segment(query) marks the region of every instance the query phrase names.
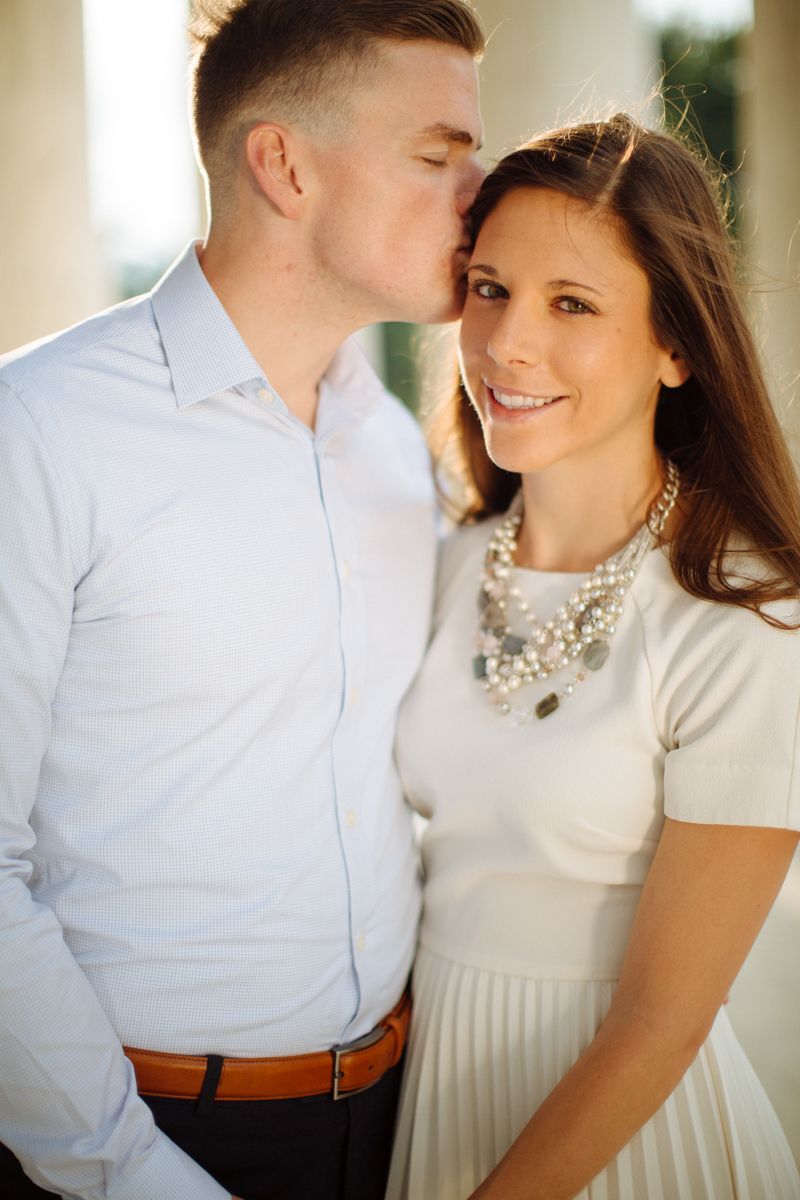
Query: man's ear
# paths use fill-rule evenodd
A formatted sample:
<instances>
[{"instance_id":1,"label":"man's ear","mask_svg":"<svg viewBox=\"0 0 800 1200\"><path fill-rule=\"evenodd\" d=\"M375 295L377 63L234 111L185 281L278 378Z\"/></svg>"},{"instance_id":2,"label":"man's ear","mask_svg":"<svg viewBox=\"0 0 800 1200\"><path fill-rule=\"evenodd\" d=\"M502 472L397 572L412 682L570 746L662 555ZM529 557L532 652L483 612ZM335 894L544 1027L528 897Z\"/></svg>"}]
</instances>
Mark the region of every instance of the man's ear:
<instances>
[{"instance_id":1,"label":"man's ear","mask_svg":"<svg viewBox=\"0 0 800 1200\"><path fill-rule=\"evenodd\" d=\"M277 124L264 122L253 127L248 133L245 144L245 156L252 175L259 189L284 217L295 221L301 217L305 208L305 195L301 180L301 156L297 136L290 130Z\"/></svg>"},{"instance_id":2,"label":"man's ear","mask_svg":"<svg viewBox=\"0 0 800 1200\"><path fill-rule=\"evenodd\" d=\"M692 370L685 358L676 352L671 352L663 367L660 380L663 385L670 388L678 387L685 383L692 374Z\"/></svg>"}]
</instances>

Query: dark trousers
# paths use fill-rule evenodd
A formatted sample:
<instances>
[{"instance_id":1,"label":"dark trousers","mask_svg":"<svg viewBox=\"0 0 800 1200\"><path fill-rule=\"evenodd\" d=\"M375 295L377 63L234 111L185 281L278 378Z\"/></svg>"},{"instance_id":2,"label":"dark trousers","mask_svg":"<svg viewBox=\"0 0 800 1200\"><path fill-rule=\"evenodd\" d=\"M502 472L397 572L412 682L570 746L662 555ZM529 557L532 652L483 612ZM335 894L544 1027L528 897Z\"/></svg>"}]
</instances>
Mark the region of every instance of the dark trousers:
<instances>
[{"instance_id":1,"label":"dark trousers","mask_svg":"<svg viewBox=\"0 0 800 1200\"><path fill-rule=\"evenodd\" d=\"M329 1095L290 1100L246 1101L215 1101L210 1118L196 1116L196 1102L145 1096L158 1127L231 1193L245 1200L384 1200L402 1072L402 1061L366 1092L334 1102ZM0 1200L40 1200L53 1195L31 1183L10 1151L0 1145Z\"/></svg>"}]
</instances>

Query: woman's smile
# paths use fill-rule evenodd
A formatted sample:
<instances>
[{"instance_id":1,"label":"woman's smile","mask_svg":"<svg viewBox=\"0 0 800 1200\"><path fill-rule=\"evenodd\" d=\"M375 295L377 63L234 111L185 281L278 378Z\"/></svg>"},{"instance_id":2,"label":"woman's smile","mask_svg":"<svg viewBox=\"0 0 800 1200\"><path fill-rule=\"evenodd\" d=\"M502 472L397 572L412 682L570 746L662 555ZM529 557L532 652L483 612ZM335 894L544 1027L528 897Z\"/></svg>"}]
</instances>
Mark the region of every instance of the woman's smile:
<instances>
[{"instance_id":1,"label":"woman's smile","mask_svg":"<svg viewBox=\"0 0 800 1200\"><path fill-rule=\"evenodd\" d=\"M539 416L543 410L551 407L567 399L566 395L542 395L535 392L525 392L497 384L492 384L482 380L485 387L487 407L491 408L494 421L519 421Z\"/></svg>"},{"instance_id":2,"label":"woman's smile","mask_svg":"<svg viewBox=\"0 0 800 1200\"><path fill-rule=\"evenodd\" d=\"M484 384L488 395L489 402L509 413L517 414L522 411L526 413L546 407L565 399L564 394L546 395L520 392L506 386L494 385L484 380Z\"/></svg>"}]
</instances>

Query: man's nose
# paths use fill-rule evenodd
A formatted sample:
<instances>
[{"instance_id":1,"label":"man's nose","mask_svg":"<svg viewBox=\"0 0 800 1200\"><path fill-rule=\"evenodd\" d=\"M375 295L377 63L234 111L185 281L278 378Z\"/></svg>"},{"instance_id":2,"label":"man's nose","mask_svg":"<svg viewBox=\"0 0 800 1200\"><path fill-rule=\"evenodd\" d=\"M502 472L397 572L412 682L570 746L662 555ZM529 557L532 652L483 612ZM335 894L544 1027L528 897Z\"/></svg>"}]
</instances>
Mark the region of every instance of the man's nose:
<instances>
[{"instance_id":1,"label":"man's nose","mask_svg":"<svg viewBox=\"0 0 800 1200\"><path fill-rule=\"evenodd\" d=\"M486 175L486 171L476 158L471 164L456 198L456 205L459 216L466 219L473 204L476 196Z\"/></svg>"}]
</instances>

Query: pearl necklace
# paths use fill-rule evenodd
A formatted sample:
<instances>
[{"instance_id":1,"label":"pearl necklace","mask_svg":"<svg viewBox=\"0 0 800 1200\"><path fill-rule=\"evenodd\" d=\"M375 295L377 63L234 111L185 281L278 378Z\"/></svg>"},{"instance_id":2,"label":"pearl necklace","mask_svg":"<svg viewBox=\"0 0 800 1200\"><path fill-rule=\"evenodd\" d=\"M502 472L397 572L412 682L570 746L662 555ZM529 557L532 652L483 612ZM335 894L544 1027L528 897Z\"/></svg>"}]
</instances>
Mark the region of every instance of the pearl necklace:
<instances>
[{"instance_id":1,"label":"pearl necklace","mask_svg":"<svg viewBox=\"0 0 800 1200\"><path fill-rule=\"evenodd\" d=\"M560 696L552 691L530 709L505 699L523 685L545 679L582 657L583 666L592 673L602 668L610 653L609 640L616 631L616 622L623 612L623 601L636 576L640 566L658 538L677 498L680 482L676 466L667 461L665 486L649 517L623 549L598 566L556 611L555 618L540 624L515 581L513 558L523 514L522 491L517 494L508 512L488 542L478 596L479 630L475 640L479 653L473 660L474 674L503 715L511 714L512 722L520 725L535 715L540 720L554 712L586 676L581 670L562 687ZM527 639L514 634L509 625L507 608L512 600L527 623L534 626Z\"/></svg>"}]
</instances>

